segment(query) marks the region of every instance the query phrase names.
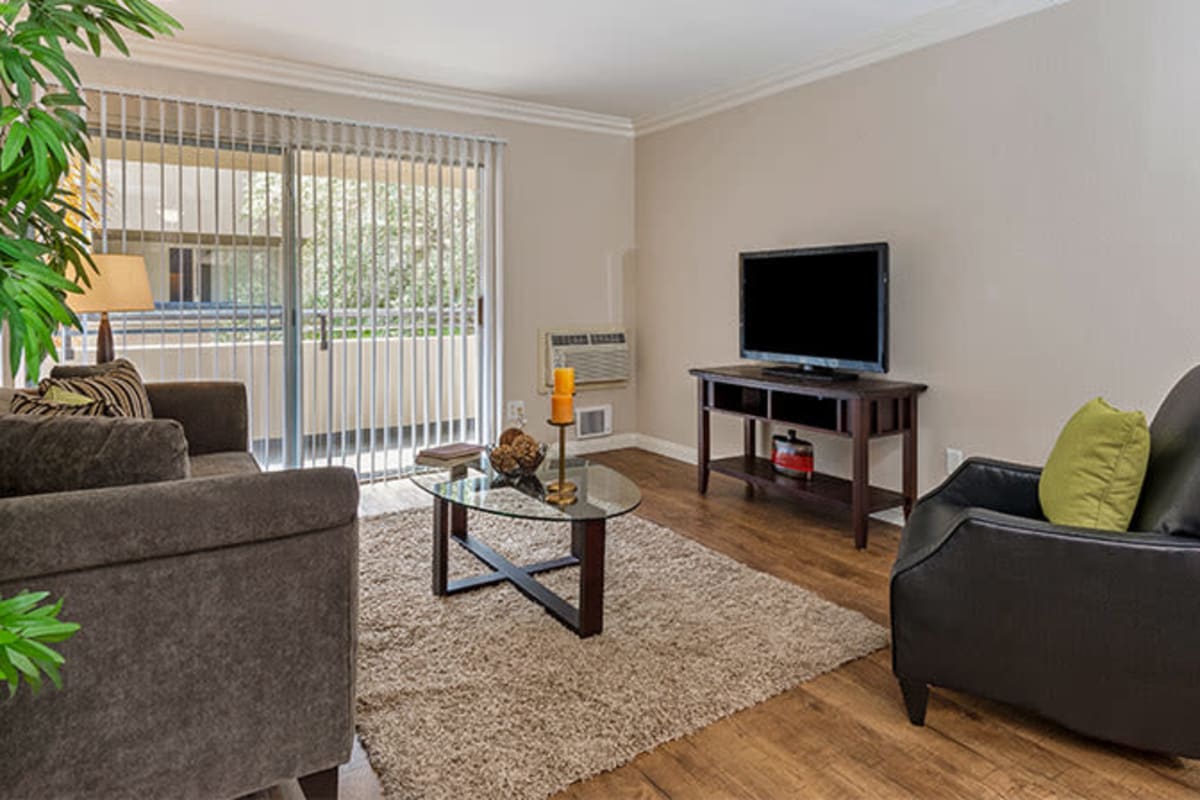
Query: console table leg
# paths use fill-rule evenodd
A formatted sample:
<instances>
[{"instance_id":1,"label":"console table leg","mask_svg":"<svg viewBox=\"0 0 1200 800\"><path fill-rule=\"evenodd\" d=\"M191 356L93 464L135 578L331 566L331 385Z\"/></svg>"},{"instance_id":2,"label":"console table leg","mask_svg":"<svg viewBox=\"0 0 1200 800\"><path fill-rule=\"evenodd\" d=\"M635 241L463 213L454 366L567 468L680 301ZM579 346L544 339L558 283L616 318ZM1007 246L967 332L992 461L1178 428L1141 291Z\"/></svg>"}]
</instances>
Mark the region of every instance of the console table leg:
<instances>
[{"instance_id":1,"label":"console table leg","mask_svg":"<svg viewBox=\"0 0 1200 800\"><path fill-rule=\"evenodd\" d=\"M576 542L580 543L580 585L578 615L579 620L578 635L583 638L599 634L603 629L603 597L606 525L604 519L573 521L572 526L573 549Z\"/></svg>"},{"instance_id":2,"label":"console table leg","mask_svg":"<svg viewBox=\"0 0 1200 800\"><path fill-rule=\"evenodd\" d=\"M754 418L748 417L743 420L744 424L744 439L743 448L744 456L749 460L757 456L756 426ZM749 500L753 499L755 495L755 488L753 483L747 481L745 485L745 498Z\"/></svg>"},{"instance_id":3,"label":"console table leg","mask_svg":"<svg viewBox=\"0 0 1200 800\"><path fill-rule=\"evenodd\" d=\"M698 434L697 438L698 446L698 490L701 495L706 494L709 482L710 440L710 413L707 409L707 397L709 382L701 379L698 383L699 388L698 401Z\"/></svg>"},{"instance_id":4,"label":"console table leg","mask_svg":"<svg viewBox=\"0 0 1200 800\"><path fill-rule=\"evenodd\" d=\"M868 534L868 518L870 415L871 401L859 398L851 400L851 408L853 427L852 449L853 453L852 480L852 513L855 548L862 549L867 546Z\"/></svg>"},{"instance_id":5,"label":"console table leg","mask_svg":"<svg viewBox=\"0 0 1200 800\"><path fill-rule=\"evenodd\" d=\"M435 497L434 505L432 591L435 596L447 596L448 564L448 551L450 527L450 503L439 497Z\"/></svg>"},{"instance_id":6,"label":"console table leg","mask_svg":"<svg viewBox=\"0 0 1200 800\"><path fill-rule=\"evenodd\" d=\"M917 439L918 432L917 397L914 395L907 398L907 427L903 436L903 457L902 492L904 497L903 510L907 521L915 503L917 490Z\"/></svg>"}]
</instances>

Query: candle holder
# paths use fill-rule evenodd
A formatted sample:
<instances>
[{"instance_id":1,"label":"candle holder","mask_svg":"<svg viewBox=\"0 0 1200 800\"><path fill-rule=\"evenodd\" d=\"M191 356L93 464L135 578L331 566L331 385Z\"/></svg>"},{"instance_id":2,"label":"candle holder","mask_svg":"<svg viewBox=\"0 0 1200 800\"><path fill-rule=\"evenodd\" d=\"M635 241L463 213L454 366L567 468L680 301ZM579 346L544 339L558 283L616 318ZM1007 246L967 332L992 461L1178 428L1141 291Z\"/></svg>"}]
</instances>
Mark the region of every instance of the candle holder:
<instances>
[{"instance_id":1,"label":"candle holder","mask_svg":"<svg viewBox=\"0 0 1200 800\"><path fill-rule=\"evenodd\" d=\"M561 506L571 505L577 501L575 494L578 487L573 483L566 480L565 467L565 457L566 429L576 423L573 419L564 423L547 420L548 424L558 428L559 434L558 480L549 484L546 488L548 492L546 499L549 503Z\"/></svg>"}]
</instances>

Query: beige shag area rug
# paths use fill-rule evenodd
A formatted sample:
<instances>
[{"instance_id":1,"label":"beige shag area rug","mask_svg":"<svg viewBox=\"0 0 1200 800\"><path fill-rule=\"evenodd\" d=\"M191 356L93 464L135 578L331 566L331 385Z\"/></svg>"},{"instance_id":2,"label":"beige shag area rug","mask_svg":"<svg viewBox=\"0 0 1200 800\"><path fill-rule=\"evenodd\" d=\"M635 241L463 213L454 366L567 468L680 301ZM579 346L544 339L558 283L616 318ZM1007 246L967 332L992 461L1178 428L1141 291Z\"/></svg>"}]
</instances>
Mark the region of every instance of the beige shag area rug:
<instances>
[{"instance_id":1,"label":"beige shag area rug","mask_svg":"<svg viewBox=\"0 0 1200 800\"><path fill-rule=\"evenodd\" d=\"M887 644L886 630L856 612L837 606L802 588L751 569L635 515L609 521L603 634L582 641L507 583L441 599L431 595L432 513L426 509L363 520L361 527L361 607L357 728L389 798L543 798L577 780L622 765L639 753L686 734ZM569 526L511 520L471 513L468 529L518 564L546 560L569 552ZM541 580L573 603L577 599L577 568L540 575ZM486 572L486 567L452 542L451 578Z\"/></svg>"}]
</instances>

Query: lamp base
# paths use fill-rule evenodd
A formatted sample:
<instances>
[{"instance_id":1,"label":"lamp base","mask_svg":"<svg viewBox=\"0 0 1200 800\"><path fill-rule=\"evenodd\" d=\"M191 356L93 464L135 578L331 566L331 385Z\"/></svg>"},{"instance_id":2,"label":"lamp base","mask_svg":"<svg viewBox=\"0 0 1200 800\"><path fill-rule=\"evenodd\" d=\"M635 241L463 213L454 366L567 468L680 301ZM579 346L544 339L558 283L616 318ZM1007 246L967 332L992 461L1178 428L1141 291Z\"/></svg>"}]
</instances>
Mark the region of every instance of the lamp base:
<instances>
[{"instance_id":1,"label":"lamp base","mask_svg":"<svg viewBox=\"0 0 1200 800\"><path fill-rule=\"evenodd\" d=\"M115 358L113 335L107 312L102 312L99 329L97 334L96 345L96 364L102 364L110 362Z\"/></svg>"}]
</instances>

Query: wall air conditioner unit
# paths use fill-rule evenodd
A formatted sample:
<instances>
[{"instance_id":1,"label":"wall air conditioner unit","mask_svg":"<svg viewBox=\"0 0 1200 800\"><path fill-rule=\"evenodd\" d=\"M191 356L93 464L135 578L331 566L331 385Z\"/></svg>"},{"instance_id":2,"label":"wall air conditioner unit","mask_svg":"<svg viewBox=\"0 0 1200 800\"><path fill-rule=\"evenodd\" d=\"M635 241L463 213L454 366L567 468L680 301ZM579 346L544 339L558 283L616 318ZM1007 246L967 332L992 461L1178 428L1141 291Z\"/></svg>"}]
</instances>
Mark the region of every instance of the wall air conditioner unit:
<instances>
[{"instance_id":1,"label":"wall air conditioner unit","mask_svg":"<svg viewBox=\"0 0 1200 800\"><path fill-rule=\"evenodd\" d=\"M628 338L625 329L606 327L598 328L541 331L539 338L541 345L541 385L544 391L553 386L553 369L557 367L574 367L576 386L580 389L599 388L627 383L631 377L632 361Z\"/></svg>"}]
</instances>

